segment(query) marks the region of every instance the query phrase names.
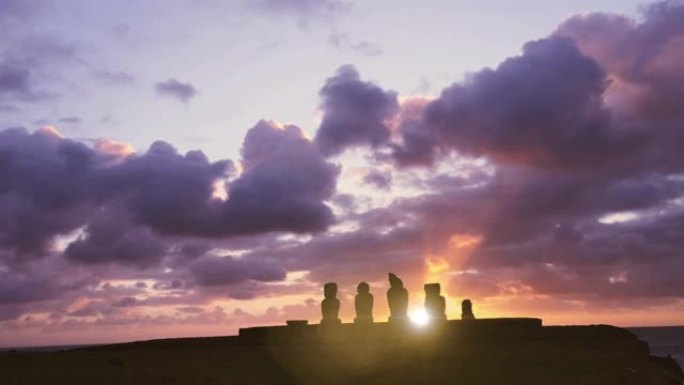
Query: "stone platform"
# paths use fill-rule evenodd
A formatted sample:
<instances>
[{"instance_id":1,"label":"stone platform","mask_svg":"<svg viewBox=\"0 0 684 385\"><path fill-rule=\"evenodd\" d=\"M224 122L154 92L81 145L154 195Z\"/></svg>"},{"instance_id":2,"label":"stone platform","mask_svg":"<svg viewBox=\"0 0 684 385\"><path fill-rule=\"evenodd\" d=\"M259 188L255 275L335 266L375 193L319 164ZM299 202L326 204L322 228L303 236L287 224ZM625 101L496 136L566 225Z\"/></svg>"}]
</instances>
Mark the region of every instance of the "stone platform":
<instances>
[{"instance_id":1,"label":"stone platform","mask_svg":"<svg viewBox=\"0 0 684 385\"><path fill-rule=\"evenodd\" d=\"M402 323L390 323L382 322L378 323L358 324L354 323L325 325L321 324L306 324L293 322L289 325L283 326L275 326L243 328L239 330L239 342L249 345L330 343L386 343L390 341L413 341L438 339L453 340L491 339L502 340L516 339L532 336L541 329L542 320L537 318L493 318L490 319L434 321L428 325L418 326L408 322Z\"/></svg>"}]
</instances>

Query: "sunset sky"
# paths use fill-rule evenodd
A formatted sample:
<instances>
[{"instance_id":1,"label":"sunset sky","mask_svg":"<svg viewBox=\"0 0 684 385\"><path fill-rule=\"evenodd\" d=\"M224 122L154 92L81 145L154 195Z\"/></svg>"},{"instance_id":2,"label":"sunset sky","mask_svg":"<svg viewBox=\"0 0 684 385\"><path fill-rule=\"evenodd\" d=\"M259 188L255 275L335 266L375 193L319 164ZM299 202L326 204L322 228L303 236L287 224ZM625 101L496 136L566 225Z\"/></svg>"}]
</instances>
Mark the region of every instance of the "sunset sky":
<instances>
[{"instance_id":1,"label":"sunset sky","mask_svg":"<svg viewBox=\"0 0 684 385\"><path fill-rule=\"evenodd\" d=\"M615 0L569 1L339 0L69 0L0 0L0 263L0 347L111 342L168 337L236 334L239 327L285 323L289 318L318 322L324 282L338 282L342 321L352 321L356 284L367 281L375 298L375 319L386 320L387 272L399 275L410 292L410 313L422 308L424 282L441 282L449 318L460 318L460 301L472 299L476 317L536 316L548 324L684 325L684 2Z\"/></svg>"}]
</instances>

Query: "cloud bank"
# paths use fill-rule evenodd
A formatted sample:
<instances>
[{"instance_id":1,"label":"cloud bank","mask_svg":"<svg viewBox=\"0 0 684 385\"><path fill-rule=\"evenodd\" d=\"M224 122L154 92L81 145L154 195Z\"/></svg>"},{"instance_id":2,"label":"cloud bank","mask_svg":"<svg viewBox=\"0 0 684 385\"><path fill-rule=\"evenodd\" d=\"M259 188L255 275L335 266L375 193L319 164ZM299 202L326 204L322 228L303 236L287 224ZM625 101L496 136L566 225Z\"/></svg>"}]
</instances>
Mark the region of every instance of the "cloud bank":
<instances>
[{"instance_id":1,"label":"cloud bank","mask_svg":"<svg viewBox=\"0 0 684 385\"><path fill-rule=\"evenodd\" d=\"M64 329L76 319L89 324L129 323L256 322L275 322L285 315L312 315L312 302L303 298L318 292L320 283L332 280L353 288L358 280L369 280L376 291L389 269L402 275L411 289L426 279L442 280L450 296L472 298L486 307L515 314L511 308L587 312L602 308L615 312L661 306L670 309L669 317L681 319L684 294L684 192L684 5L663 1L647 8L639 21L617 15L597 14L570 17L548 36L524 44L520 54L469 75L432 98L401 99L396 93L364 79L353 65L342 66L320 88L322 120L312 140L297 126L262 120L246 133L239 160L210 160L198 149L182 154L170 144L159 140L142 153L133 153L129 145L102 139L92 147L46 128L33 132L15 127L0 131L0 316L9 329L41 325ZM231 315L212 308L213 301L286 298L299 304L270 309L261 317L236 308ZM0 97L20 98L28 92L27 77L9 67L0 67ZM179 308L166 318L145 318L133 309ZM347 155L362 153L366 163L360 170L345 164ZM195 94L174 88L168 91L184 102ZM25 318L38 313L50 315L39 320Z\"/></svg>"}]
</instances>

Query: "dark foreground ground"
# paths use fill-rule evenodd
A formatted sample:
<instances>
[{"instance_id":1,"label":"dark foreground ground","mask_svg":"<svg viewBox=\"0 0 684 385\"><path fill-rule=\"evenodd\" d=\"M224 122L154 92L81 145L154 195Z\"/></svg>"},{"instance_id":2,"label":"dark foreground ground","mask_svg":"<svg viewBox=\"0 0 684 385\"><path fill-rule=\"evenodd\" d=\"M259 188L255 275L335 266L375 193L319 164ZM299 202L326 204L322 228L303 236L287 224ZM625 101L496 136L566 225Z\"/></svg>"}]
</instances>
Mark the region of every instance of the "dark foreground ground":
<instances>
[{"instance_id":1,"label":"dark foreground ground","mask_svg":"<svg viewBox=\"0 0 684 385\"><path fill-rule=\"evenodd\" d=\"M427 330L413 332L409 335L385 335L381 338L346 338L334 342L310 341L303 343L289 343L247 340L239 337L228 337L160 340L47 353L0 353L0 384L246 384L393 384L526 384L684 384L684 374L674 361L650 356L647 345L626 330L608 326L575 326L570 327L539 327L534 330L508 332L504 330L488 331L461 328L450 334Z\"/></svg>"}]
</instances>

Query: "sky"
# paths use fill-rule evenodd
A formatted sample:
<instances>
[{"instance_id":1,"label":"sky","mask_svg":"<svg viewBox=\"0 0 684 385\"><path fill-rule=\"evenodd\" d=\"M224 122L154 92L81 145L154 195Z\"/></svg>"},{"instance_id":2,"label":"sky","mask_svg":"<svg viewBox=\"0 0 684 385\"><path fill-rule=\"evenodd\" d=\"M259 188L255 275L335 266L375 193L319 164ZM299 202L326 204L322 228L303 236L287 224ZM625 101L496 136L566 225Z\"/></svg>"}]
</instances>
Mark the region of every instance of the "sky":
<instances>
[{"instance_id":1,"label":"sky","mask_svg":"<svg viewBox=\"0 0 684 385\"><path fill-rule=\"evenodd\" d=\"M102 1L0 0L0 293L0 346L98 343L169 337L236 334L240 327L280 324L292 318L319 322L323 283L337 282L343 322L352 321L356 284L367 281L375 298L374 318L386 320L387 273L397 273L409 291L411 315L423 308L423 283L440 282L449 318L460 318L460 301L470 298L477 317L534 316L548 324L683 325L684 321L684 75L684 3L680 1L450 1L242 0Z\"/></svg>"}]
</instances>

